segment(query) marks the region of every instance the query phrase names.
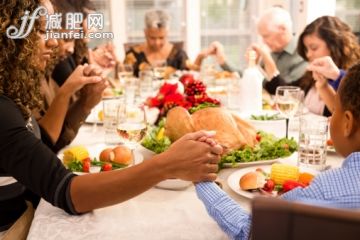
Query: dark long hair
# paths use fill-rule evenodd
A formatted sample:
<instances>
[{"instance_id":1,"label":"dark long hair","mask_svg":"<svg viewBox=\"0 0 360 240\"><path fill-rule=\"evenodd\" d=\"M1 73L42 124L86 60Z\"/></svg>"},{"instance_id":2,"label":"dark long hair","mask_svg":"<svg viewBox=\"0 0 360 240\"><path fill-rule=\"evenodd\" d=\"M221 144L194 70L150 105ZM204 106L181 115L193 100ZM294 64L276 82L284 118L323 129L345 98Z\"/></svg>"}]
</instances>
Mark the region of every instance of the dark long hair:
<instances>
[{"instance_id":1,"label":"dark long hair","mask_svg":"<svg viewBox=\"0 0 360 240\"><path fill-rule=\"evenodd\" d=\"M306 55L306 49L304 43L304 38L307 36L315 33L316 35L326 43L327 47L330 51L331 57L336 65L340 68L344 69L348 69L351 65L355 64L360 57L360 48L357 37L353 34L351 28L346 23L342 22L339 18L331 16L323 16L318 18L308 25L306 27L299 37L298 48L298 52L300 56L307 60Z\"/></svg>"},{"instance_id":2,"label":"dark long hair","mask_svg":"<svg viewBox=\"0 0 360 240\"><path fill-rule=\"evenodd\" d=\"M331 57L337 66L342 69L347 69L357 62L360 58L360 48L357 37L353 34L351 28L346 23L342 22L339 18L331 16L323 16L318 18L305 27L304 31L301 34L298 41L297 50L300 56L301 56L306 60L308 60L306 56L307 51L304 42L304 38L309 35L316 34L321 40L325 41L326 45L330 52ZM311 72L307 72L302 79L300 86L307 91L314 83Z\"/></svg>"}]
</instances>

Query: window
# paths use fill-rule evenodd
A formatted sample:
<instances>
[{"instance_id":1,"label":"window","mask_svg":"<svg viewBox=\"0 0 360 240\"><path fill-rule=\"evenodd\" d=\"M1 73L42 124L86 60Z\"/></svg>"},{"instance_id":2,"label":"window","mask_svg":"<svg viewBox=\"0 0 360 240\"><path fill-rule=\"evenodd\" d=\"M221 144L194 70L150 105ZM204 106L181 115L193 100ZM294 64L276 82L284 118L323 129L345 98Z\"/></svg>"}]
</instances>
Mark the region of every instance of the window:
<instances>
[{"instance_id":1,"label":"window","mask_svg":"<svg viewBox=\"0 0 360 240\"><path fill-rule=\"evenodd\" d=\"M100 31L103 32L110 32L112 28L111 23L110 1L111 0L94 0L92 1L95 7L97 13L102 13L104 17L104 26L103 30ZM107 42L111 41L111 39L92 39L89 44L91 48Z\"/></svg>"},{"instance_id":2,"label":"window","mask_svg":"<svg viewBox=\"0 0 360 240\"><path fill-rule=\"evenodd\" d=\"M254 32L255 26L255 22L253 18L253 5L257 3L257 1L242 0L201 0L201 47L204 48L208 47L211 42L218 41L224 45L225 54L230 65L236 67L234 68L242 69L246 67L245 53L247 48L255 38L256 32Z\"/></svg>"},{"instance_id":3,"label":"window","mask_svg":"<svg viewBox=\"0 0 360 240\"><path fill-rule=\"evenodd\" d=\"M360 38L360 1L356 0L337 0L336 3L336 15L352 27L354 33L356 33Z\"/></svg>"},{"instance_id":4,"label":"window","mask_svg":"<svg viewBox=\"0 0 360 240\"><path fill-rule=\"evenodd\" d=\"M144 42L144 35L143 31L144 27L144 17L146 12L151 9L161 9L166 10L171 17L170 29L169 38L170 41L184 41L185 25L185 20L184 7L183 0L126 0L126 22L128 38L128 42Z\"/></svg>"}]
</instances>

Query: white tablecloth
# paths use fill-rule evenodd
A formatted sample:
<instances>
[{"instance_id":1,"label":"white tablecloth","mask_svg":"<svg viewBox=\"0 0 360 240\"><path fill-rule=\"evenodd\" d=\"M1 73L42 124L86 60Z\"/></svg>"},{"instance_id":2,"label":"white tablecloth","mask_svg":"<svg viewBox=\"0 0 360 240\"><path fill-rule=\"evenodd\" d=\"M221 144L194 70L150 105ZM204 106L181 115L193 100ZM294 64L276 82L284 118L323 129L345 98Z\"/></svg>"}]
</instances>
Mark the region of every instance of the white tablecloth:
<instances>
[{"instance_id":1,"label":"white tablecloth","mask_svg":"<svg viewBox=\"0 0 360 240\"><path fill-rule=\"evenodd\" d=\"M202 203L197 197L193 185L188 188L180 191L165 190L153 188L133 199L117 205L97 210L90 213L79 216L72 216L42 200L35 213L35 216L28 237L29 240L34 240L43 239L70 240L85 239L89 240L102 239L102 240L111 239L136 240L136 239L157 240L183 239L194 240L215 240L228 239L218 226L208 214ZM72 145L101 143L103 140L100 126L94 134L91 126L83 126L77 137L74 141ZM250 200L238 195L229 188L226 182L228 176L238 169L225 169L220 172L219 177L223 182L223 189L243 207L249 211ZM327 163L334 167L341 165L341 158L332 152L328 157ZM290 161L296 162L296 155Z\"/></svg>"}]
</instances>

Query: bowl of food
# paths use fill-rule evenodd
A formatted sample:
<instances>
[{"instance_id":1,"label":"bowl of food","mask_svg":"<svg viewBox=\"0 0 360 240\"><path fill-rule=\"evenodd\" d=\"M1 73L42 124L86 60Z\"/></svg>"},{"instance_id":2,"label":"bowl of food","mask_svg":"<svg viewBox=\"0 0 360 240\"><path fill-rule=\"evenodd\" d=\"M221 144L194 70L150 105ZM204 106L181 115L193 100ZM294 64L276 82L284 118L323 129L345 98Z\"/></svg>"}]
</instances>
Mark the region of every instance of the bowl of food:
<instances>
[{"instance_id":1,"label":"bowl of food","mask_svg":"<svg viewBox=\"0 0 360 240\"><path fill-rule=\"evenodd\" d=\"M170 139L164 135L164 121L161 121L157 126L153 126L149 131L143 140L141 145L138 147L138 151L142 154L145 160L150 160L155 155L165 151L171 144ZM190 181L186 181L179 179L168 179L157 184L156 187L159 188L171 190L181 190L186 188L192 184Z\"/></svg>"},{"instance_id":2,"label":"bowl of food","mask_svg":"<svg viewBox=\"0 0 360 240\"><path fill-rule=\"evenodd\" d=\"M286 119L282 117L279 113L279 112L271 110L266 110L259 112L250 114L246 117L249 122L254 126L256 130L260 131L264 131L268 133L270 133L276 136L277 137L284 137L286 134Z\"/></svg>"}]
</instances>

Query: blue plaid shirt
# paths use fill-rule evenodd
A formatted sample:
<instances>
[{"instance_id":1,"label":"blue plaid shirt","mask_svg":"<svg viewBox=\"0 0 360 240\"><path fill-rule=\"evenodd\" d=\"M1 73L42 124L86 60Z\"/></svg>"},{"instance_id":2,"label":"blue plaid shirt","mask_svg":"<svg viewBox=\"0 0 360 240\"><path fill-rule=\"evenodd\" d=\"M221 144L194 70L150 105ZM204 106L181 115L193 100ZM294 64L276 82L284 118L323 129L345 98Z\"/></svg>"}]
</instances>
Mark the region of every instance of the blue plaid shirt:
<instances>
[{"instance_id":1,"label":"blue plaid shirt","mask_svg":"<svg viewBox=\"0 0 360 240\"><path fill-rule=\"evenodd\" d=\"M291 201L299 201L319 205L343 208L360 208L360 152L356 152L351 154L345 159L341 168L333 169L324 172L315 177L311 184L305 188L297 188L287 193L282 195L282 198ZM251 215L243 209L214 183L208 182L196 183L196 189L198 196L204 203L208 212L217 222L222 229L233 239L249 239L251 224Z\"/></svg>"}]
</instances>

